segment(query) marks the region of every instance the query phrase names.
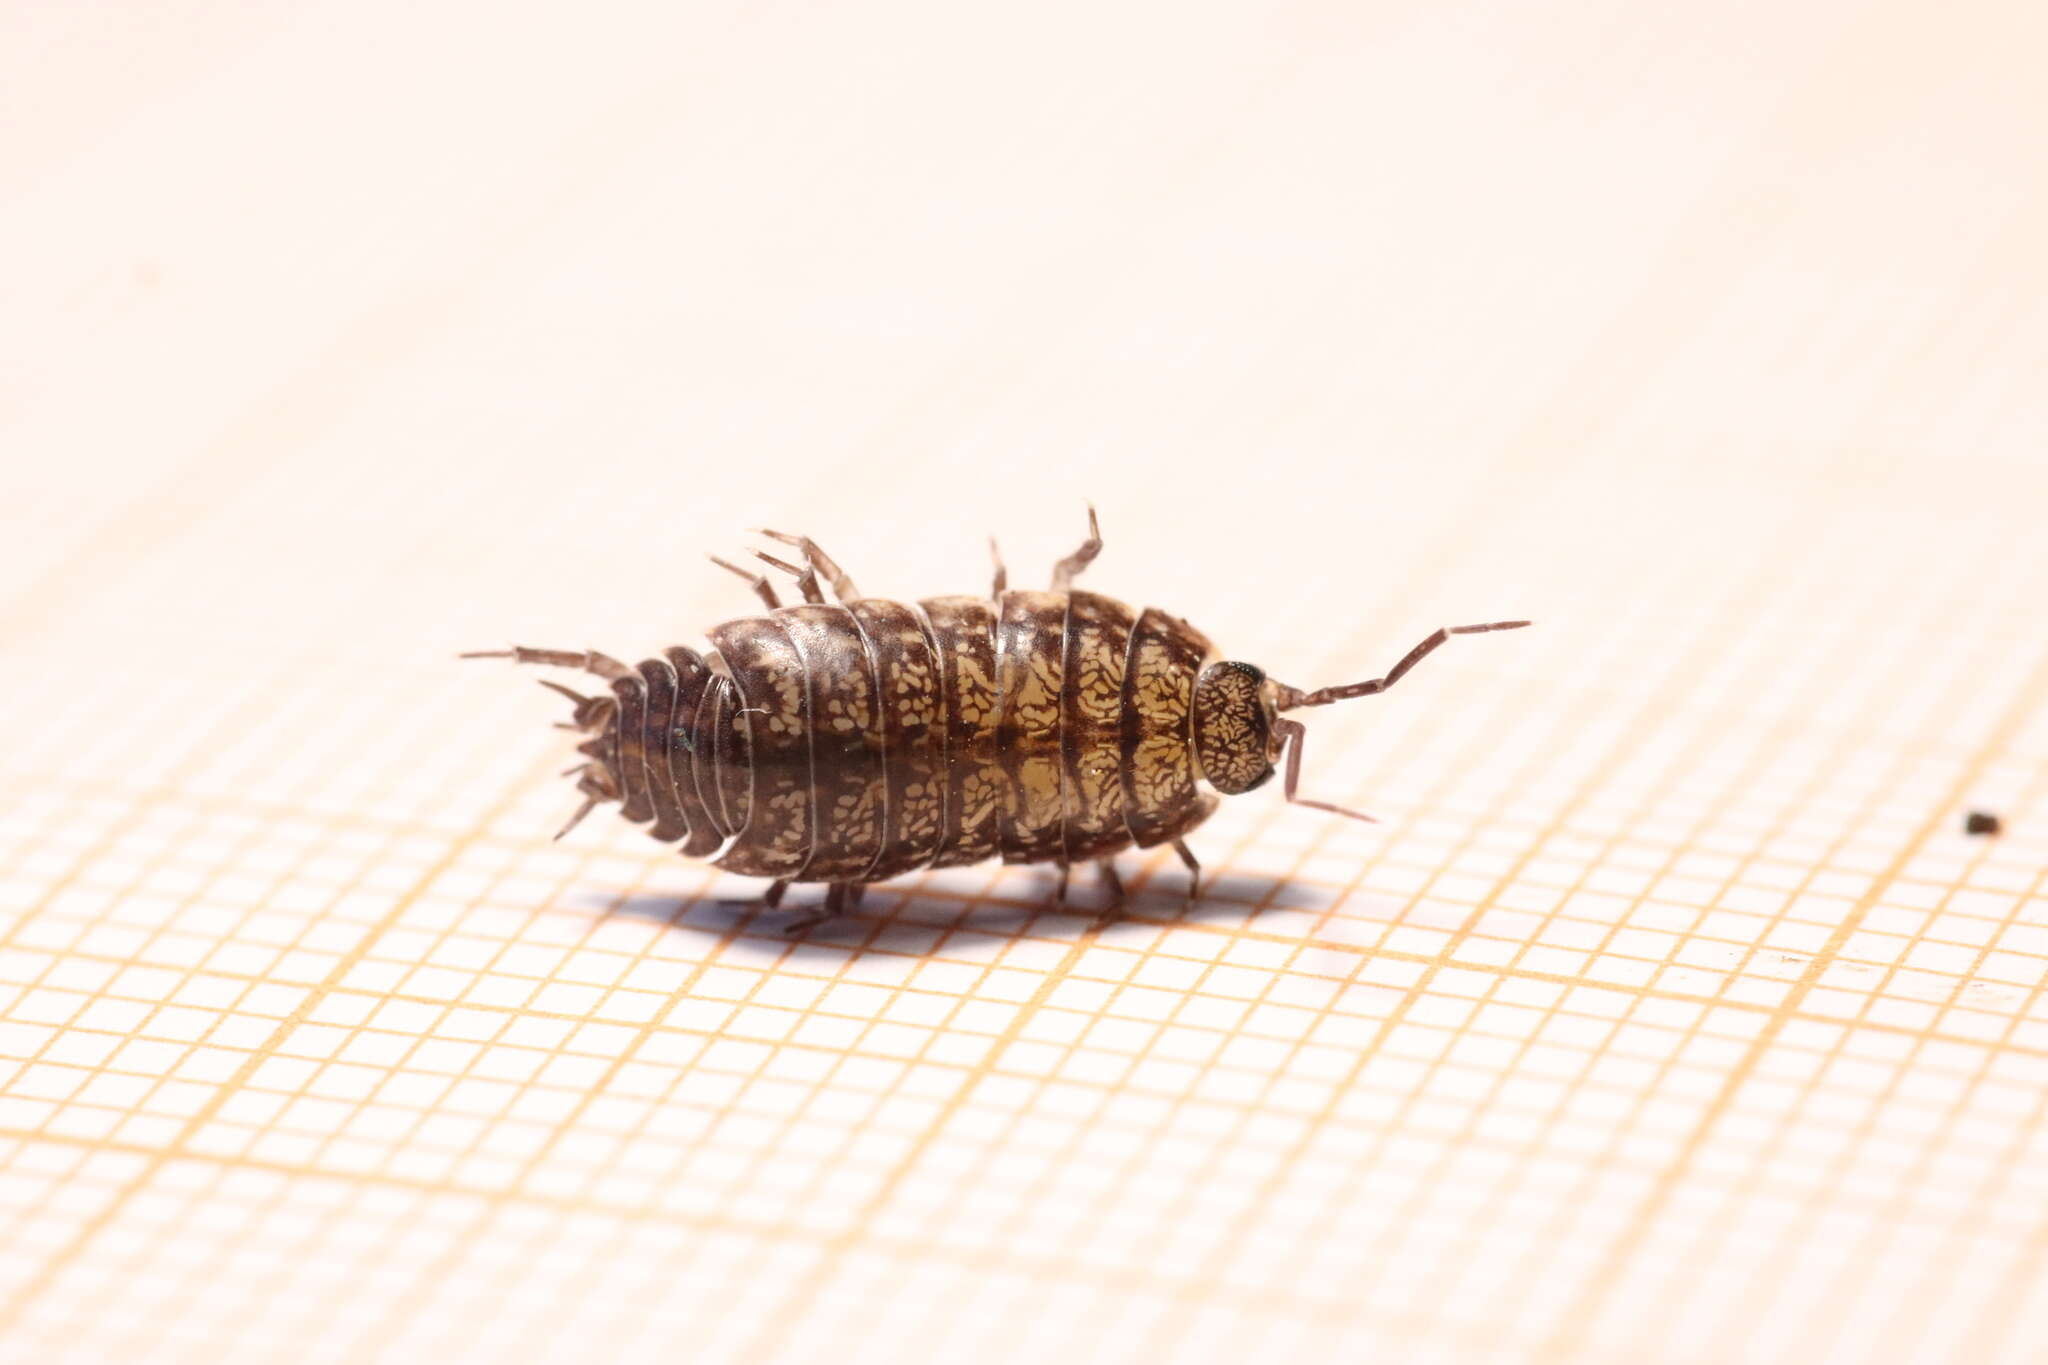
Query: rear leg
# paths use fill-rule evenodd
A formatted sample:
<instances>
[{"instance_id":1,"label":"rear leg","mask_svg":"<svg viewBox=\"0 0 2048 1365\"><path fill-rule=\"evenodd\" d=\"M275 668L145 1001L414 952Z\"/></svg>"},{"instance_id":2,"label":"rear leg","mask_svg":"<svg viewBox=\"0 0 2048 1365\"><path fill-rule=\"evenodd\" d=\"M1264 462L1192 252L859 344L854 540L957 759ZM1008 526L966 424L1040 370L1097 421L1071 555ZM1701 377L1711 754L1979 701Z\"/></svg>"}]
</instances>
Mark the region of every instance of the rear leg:
<instances>
[{"instance_id":1,"label":"rear leg","mask_svg":"<svg viewBox=\"0 0 2048 1365\"><path fill-rule=\"evenodd\" d=\"M993 576L991 590L991 599L999 602L1007 588L1007 571L996 538L991 535L989 545L993 567Z\"/></svg>"},{"instance_id":2,"label":"rear leg","mask_svg":"<svg viewBox=\"0 0 2048 1365\"><path fill-rule=\"evenodd\" d=\"M861 596L851 577L814 541L807 536L792 535L764 528L756 528L756 533L801 550L810 569L830 583L833 593L842 603L858 600Z\"/></svg>"},{"instance_id":3,"label":"rear leg","mask_svg":"<svg viewBox=\"0 0 2048 1365\"><path fill-rule=\"evenodd\" d=\"M1123 918L1126 890L1113 858L1103 858L1096 863L1098 877L1109 899L1099 913L1102 922L1109 922Z\"/></svg>"},{"instance_id":4,"label":"rear leg","mask_svg":"<svg viewBox=\"0 0 2048 1365\"><path fill-rule=\"evenodd\" d=\"M810 566L798 567L769 554L758 550L753 553L760 560L795 577L798 590L806 604L824 604L824 598L815 572Z\"/></svg>"},{"instance_id":5,"label":"rear leg","mask_svg":"<svg viewBox=\"0 0 2048 1365\"><path fill-rule=\"evenodd\" d=\"M1066 905L1070 886L1071 864L1059 863L1057 867L1058 871L1054 892L1047 903L1049 907L1057 907Z\"/></svg>"},{"instance_id":6,"label":"rear leg","mask_svg":"<svg viewBox=\"0 0 2048 1365\"><path fill-rule=\"evenodd\" d=\"M761 910L775 910L780 906L788 889L793 884L787 879L774 879L761 893L757 899L721 898L715 903L725 908L744 911Z\"/></svg>"},{"instance_id":7,"label":"rear leg","mask_svg":"<svg viewBox=\"0 0 2048 1365\"><path fill-rule=\"evenodd\" d=\"M778 596L765 575L755 573L712 554L710 561L746 580L768 609L775 610L781 606Z\"/></svg>"},{"instance_id":8,"label":"rear leg","mask_svg":"<svg viewBox=\"0 0 2048 1365\"><path fill-rule=\"evenodd\" d=\"M1187 893L1186 906L1191 908L1199 898L1201 887L1201 864L1184 839L1175 839L1172 846L1187 869L1190 877Z\"/></svg>"},{"instance_id":9,"label":"rear leg","mask_svg":"<svg viewBox=\"0 0 2048 1365\"><path fill-rule=\"evenodd\" d=\"M857 883L830 883L825 899L819 908L791 922L784 930L785 936L793 936L837 917L843 913L849 897L849 892L857 887Z\"/></svg>"},{"instance_id":10,"label":"rear leg","mask_svg":"<svg viewBox=\"0 0 2048 1365\"><path fill-rule=\"evenodd\" d=\"M1055 592L1068 592L1073 581L1099 554L1103 546L1095 509L1092 504L1088 506L1089 536L1076 551L1058 562L1054 569L1051 590Z\"/></svg>"}]
</instances>

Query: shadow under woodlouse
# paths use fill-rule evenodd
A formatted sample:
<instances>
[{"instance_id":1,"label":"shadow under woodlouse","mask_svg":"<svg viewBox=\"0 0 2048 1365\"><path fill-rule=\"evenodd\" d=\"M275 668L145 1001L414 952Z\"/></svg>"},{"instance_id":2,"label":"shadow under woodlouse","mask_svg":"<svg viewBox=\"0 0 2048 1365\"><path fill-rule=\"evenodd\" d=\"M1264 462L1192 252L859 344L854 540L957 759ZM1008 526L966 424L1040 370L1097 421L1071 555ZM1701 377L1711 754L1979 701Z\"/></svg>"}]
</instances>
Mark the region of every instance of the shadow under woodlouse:
<instances>
[{"instance_id":1,"label":"shadow under woodlouse","mask_svg":"<svg viewBox=\"0 0 2048 1365\"><path fill-rule=\"evenodd\" d=\"M1097 918L1100 890L1077 883L1065 904L1053 904L1056 876L1036 874L1017 878L1020 894L996 897L956 894L937 886L872 887L865 907L790 936L784 927L812 912L811 900L797 887L779 909L769 909L756 900L723 900L641 893L615 899L587 893L577 899L604 915L639 918L714 937L732 936L737 949L774 957L843 956L847 951L928 952L944 937L962 933L1014 937L1045 916L1069 917L1084 922ZM1189 905L1182 882L1172 874L1129 887L1121 918L1103 921L1097 931L1104 936L1209 920L1241 921L1272 909L1322 909L1329 904L1330 892L1268 877L1228 874L1205 877L1201 898Z\"/></svg>"}]
</instances>

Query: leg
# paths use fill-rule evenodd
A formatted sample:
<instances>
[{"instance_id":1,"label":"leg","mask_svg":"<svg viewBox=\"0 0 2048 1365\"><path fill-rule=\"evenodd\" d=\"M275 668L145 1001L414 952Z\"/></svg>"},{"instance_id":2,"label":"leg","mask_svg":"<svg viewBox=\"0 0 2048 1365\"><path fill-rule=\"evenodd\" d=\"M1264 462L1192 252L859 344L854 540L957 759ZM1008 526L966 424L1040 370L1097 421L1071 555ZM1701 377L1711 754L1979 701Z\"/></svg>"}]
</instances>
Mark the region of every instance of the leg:
<instances>
[{"instance_id":1,"label":"leg","mask_svg":"<svg viewBox=\"0 0 2048 1365\"><path fill-rule=\"evenodd\" d=\"M1328 803L1299 797L1297 793L1305 728L1299 721L1275 720L1274 728L1288 749L1288 754L1284 785L1284 796L1288 802L1370 823L1377 823L1376 818L1367 814Z\"/></svg>"},{"instance_id":2,"label":"leg","mask_svg":"<svg viewBox=\"0 0 2048 1365\"><path fill-rule=\"evenodd\" d=\"M722 898L715 903L722 907L737 910L775 910L780 906L788 889L792 883L784 879L774 879L761 893L757 900L731 899Z\"/></svg>"},{"instance_id":3,"label":"leg","mask_svg":"<svg viewBox=\"0 0 2048 1365\"><path fill-rule=\"evenodd\" d=\"M515 646L508 650L467 652L457 656L461 658L508 658L519 664L535 663L582 669L610 680L632 675L632 670L622 663L594 650L574 651Z\"/></svg>"},{"instance_id":4,"label":"leg","mask_svg":"<svg viewBox=\"0 0 2048 1365\"><path fill-rule=\"evenodd\" d=\"M1071 874L1071 864L1061 863L1058 866L1058 880L1050 904L1056 906L1064 906L1067 900Z\"/></svg>"},{"instance_id":5,"label":"leg","mask_svg":"<svg viewBox=\"0 0 2048 1365\"><path fill-rule=\"evenodd\" d=\"M1345 686L1325 688L1306 693L1281 684L1278 706L1281 711L1302 706L1317 706L1378 693L1389 688L1422 659L1454 635L1474 634L1525 627L1531 622L1518 620L1439 629L1411 650L1383 677Z\"/></svg>"},{"instance_id":6,"label":"leg","mask_svg":"<svg viewBox=\"0 0 2048 1365\"><path fill-rule=\"evenodd\" d=\"M780 607L779 599L772 586L764 575L756 574L714 555L709 557L713 563L747 580L752 588L770 611Z\"/></svg>"},{"instance_id":7,"label":"leg","mask_svg":"<svg viewBox=\"0 0 2048 1365\"><path fill-rule=\"evenodd\" d=\"M554 837L554 841L559 841L574 829L589 813L600 800L599 796L592 794L587 796L583 803Z\"/></svg>"},{"instance_id":8,"label":"leg","mask_svg":"<svg viewBox=\"0 0 2048 1365\"><path fill-rule=\"evenodd\" d=\"M795 536L763 528L756 528L756 533L801 549L810 568L830 582L834 593L843 603L859 599L861 595L848 574L808 536Z\"/></svg>"},{"instance_id":9,"label":"leg","mask_svg":"<svg viewBox=\"0 0 2048 1365\"><path fill-rule=\"evenodd\" d=\"M991 598L997 600L1003 596L1007 586L1007 572L996 539L991 535L989 542L992 561L994 566Z\"/></svg>"},{"instance_id":10,"label":"leg","mask_svg":"<svg viewBox=\"0 0 2048 1365\"><path fill-rule=\"evenodd\" d=\"M571 700L575 707L573 723L556 722L556 727L579 732L587 732L603 728L608 721L617 703L614 697L609 695L587 697L551 680L536 680L545 688Z\"/></svg>"},{"instance_id":11,"label":"leg","mask_svg":"<svg viewBox=\"0 0 2048 1365\"><path fill-rule=\"evenodd\" d=\"M1126 896L1125 888L1112 857L1099 860L1096 865L1098 876L1109 898L1101 913L1102 920L1106 922L1121 918Z\"/></svg>"},{"instance_id":12,"label":"leg","mask_svg":"<svg viewBox=\"0 0 2048 1365\"><path fill-rule=\"evenodd\" d=\"M794 921L784 929L785 935L795 935L839 916L844 910L849 889L854 883L831 883L828 887L825 900L820 908Z\"/></svg>"},{"instance_id":13,"label":"leg","mask_svg":"<svg viewBox=\"0 0 2048 1365\"><path fill-rule=\"evenodd\" d=\"M1200 896L1201 866L1198 859L1183 839L1175 839L1173 843L1173 847L1190 874L1186 905L1191 907Z\"/></svg>"},{"instance_id":14,"label":"leg","mask_svg":"<svg viewBox=\"0 0 2048 1365\"><path fill-rule=\"evenodd\" d=\"M797 587L805 602L811 604L822 604L824 599L816 574L809 566L801 568L757 550L755 556L770 565L793 575L797 581Z\"/></svg>"},{"instance_id":15,"label":"leg","mask_svg":"<svg viewBox=\"0 0 2048 1365\"><path fill-rule=\"evenodd\" d=\"M1051 590L1055 592L1067 592L1073 581L1100 553L1103 543L1101 539L1095 510L1091 504L1088 509L1089 536L1077 550L1057 563L1054 569Z\"/></svg>"}]
</instances>

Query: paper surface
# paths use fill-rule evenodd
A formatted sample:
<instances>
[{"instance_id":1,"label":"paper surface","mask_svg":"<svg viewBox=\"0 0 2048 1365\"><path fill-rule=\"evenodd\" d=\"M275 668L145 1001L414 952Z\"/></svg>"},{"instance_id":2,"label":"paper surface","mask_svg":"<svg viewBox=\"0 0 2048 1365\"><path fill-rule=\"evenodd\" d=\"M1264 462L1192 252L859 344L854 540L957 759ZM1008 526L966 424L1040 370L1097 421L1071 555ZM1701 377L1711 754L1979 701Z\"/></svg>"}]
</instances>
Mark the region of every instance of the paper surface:
<instances>
[{"instance_id":1,"label":"paper surface","mask_svg":"<svg viewBox=\"0 0 2048 1365\"><path fill-rule=\"evenodd\" d=\"M2015 1361L2038 1359L2048 1334L2048 636L2043 626L2048 240L2038 7L1732 6L1693 11L1588 2L1561 7L731 7L15 8L0 34L0 481L0 716L0 1348L19 1361L788 1360ZM1211 894L1190 910L1173 856L1127 855L1133 916L1110 927L1049 907L1046 871L981 867L878 887L859 918L788 941L785 916L722 905L759 889L678 858L603 811L558 845L570 748L530 671L452 656L513 641L643 656L752 606L744 586L709 564L761 524L817 535L869 592L904 598L983 588L991 532L1024 587L1079 542L1092 499L1109 543L1084 584L1187 616L1232 654L1304 688L1373 677L1436 625L1529 615L1534 630L1455 641L1384 696L1311 713L1304 793L1376 811L1376 827L1285 807L1275 786L1231 801L1196 838Z\"/></svg>"}]
</instances>

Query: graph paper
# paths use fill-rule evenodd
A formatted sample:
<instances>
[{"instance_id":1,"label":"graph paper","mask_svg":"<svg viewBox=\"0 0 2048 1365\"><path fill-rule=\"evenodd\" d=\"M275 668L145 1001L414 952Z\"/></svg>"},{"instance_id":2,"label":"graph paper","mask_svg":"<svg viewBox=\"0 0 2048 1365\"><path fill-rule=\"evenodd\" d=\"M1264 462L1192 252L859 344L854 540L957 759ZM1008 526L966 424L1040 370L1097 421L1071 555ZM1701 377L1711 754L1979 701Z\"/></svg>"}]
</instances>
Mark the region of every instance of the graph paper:
<instances>
[{"instance_id":1,"label":"graph paper","mask_svg":"<svg viewBox=\"0 0 2048 1365\"><path fill-rule=\"evenodd\" d=\"M2037 10L1804 4L1671 12L1589 2L1518 13L1481 5L968 9L306 7L18 8L0 21L11 136L0 150L0 426L7 534L0 542L0 1352L22 1361L1876 1361L2035 1361L2048 1341L2048 688L2043 154ZM1092 500L1108 541L1085 586L1187 616L1226 651L1302 688L1374 677L1437 625L1531 616L1532 630L1453 641L1386 695L1309 713L1303 793L1371 809L1370 827L1287 806L1273 788L1229 800L1195 839L1207 890L1193 906L1172 854L1128 853L1129 915L1103 923L1041 868L966 868L877 886L859 914L792 938L757 893L600 812L558 844L573 756L529 670L453 656L514 641L646 657L752 605L705 554L742 555L754 525L815 534L871 593L904 598L983 589L991 532L1024 587L1079 542Z\"/></svg>"}]
</instances>

